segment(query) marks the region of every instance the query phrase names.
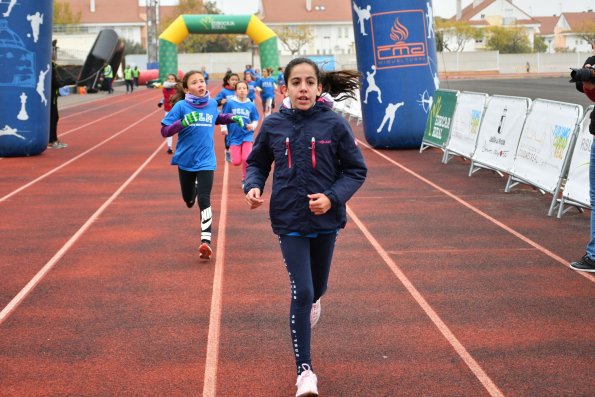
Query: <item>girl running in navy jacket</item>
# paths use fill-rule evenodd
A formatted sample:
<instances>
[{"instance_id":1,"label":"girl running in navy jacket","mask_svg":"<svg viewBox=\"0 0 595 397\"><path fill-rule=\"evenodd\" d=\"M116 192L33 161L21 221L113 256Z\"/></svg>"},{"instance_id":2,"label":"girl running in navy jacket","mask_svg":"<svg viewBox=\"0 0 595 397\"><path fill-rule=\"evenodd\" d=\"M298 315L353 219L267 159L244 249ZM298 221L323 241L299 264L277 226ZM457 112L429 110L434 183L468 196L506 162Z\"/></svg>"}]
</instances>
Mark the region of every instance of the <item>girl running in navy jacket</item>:
<instances>
[{"instance_id":1,"label":"girl running in navy jacket","mask_svg":"<svg viewBox=\"0 0 595 397\"><path fill-rule=\"evenodd\" d=\"M264 120L249 158L245 186L246 200L251 210L263 204L262 193L273 164L274 172L269 212L273 231L278 236L282 253L291 283L290 332L297 369L297 396L318 396L317 383L310 355L311 328L316 324L320 315L320 298L325 293L338 230L346 225L346 203L363 184L367 173L367 168L354 136L347 122L331 110L327 101L320 101L323 90L339 100L353 96L358 86L358 73L354 71L333 72L322 75L316 63L306 58L296 58L287 65L284 74L286 84L283 92L287 98L280 110Z\"/></svg>"},{"instance_id":2,"label":"girl running in navy jacket","mask_svg":"<svg viewBox=\"0 0 595 397\"><path fill-rule=\"evenodd\" d=\"M211 241L211 233L212 215L210 197L216 165L216 160L214 148L214 124L236 124L243 126L242 117L229 114L219 114L216 101L211 99L202 73L197 71L189 71L184 76L176 94L172 99L173 107L161 122L162 126L161 133L164 138L178 134L178 141L175 153L170 164L178 166L180 184L183 198L188 208L192 207L197 197L201 224L201 244L199 248L199 256L203 259L210 259L212 252L210 245Z\"/></svg>"}]
</instances>

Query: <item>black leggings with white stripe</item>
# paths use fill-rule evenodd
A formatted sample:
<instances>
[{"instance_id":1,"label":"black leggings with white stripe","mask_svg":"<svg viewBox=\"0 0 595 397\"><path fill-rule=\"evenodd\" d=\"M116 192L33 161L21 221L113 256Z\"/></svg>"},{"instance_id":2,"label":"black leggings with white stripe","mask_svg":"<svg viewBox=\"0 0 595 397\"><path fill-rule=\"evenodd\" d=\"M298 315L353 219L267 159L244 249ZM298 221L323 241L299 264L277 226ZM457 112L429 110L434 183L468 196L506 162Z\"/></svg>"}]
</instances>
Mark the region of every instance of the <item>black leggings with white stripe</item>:
<instances>
[{"instance_id":1,"label":"black leggings with white stripe","mask_svg":"<svg viewBox=\"0 0 595 397\"><path fill-rule=\"evenodd\" d=\"M186 171L178 168L181 189L183 200L190 209L198 196L198 206L200 211L201 231L201 241L211 243L211 234L212 214L210 198L214 177L214 170L194 171Z\"/></svg>"},{"instance_id":2,"label":"black leggings with white stripe","mask_svg":"<svg viewBox=\"0 0 595 397\"><path fill-rule=\"evenodd\" d=\"M291 285L290 326L291 337L298 375L301 371L303 364L307 364L313 369L311 361L310 350L311 331L310 324L310 313L312 305L324 294L326 290L337 233L333 232L332 234L321 234L313 238L298 236L282 235L278 236L283 257L288 272Z\"/></svg>"}]
</instances>

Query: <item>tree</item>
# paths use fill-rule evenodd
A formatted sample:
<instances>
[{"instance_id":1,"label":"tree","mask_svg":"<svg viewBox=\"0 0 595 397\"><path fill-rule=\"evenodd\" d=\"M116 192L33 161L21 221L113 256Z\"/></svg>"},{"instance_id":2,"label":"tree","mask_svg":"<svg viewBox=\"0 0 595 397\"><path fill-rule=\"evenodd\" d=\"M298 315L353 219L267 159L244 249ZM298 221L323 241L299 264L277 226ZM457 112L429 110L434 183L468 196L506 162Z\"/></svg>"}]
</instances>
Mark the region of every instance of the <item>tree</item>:
<instances>
[{"instance_id":1,"label":"tree","mask_svg":"<svg viewBox=\"0 0 595 397\"><path fill-rule=\"evenodd\" d=\"M494 50L504 54L517 53L527 53L531 52L529 40L523 29L516 27L510 27L494 26L489 28L489 37L487 41L487 48L490 50Z\"/></svg>"},{"instance_id":2,"label":"tree","mask_svg":"<svg viewBox=\"0 0 595 397\"><path fill-rule=\"evenodd\" d=\"M178 45L178 52L183 53L224 52L229 52L248 51L250 44L246 36L240 36L233 34L192 34ZM221 11L217 9L216 5L213 1L191 0L180 0L179 4L176 8L176 16L162 21L160 25L160 33L168 27L178 15L187 14L221 14Z\"/></svg>"},{"instance_id":3,"label":"tree","mask_svg":"<svg viewBox=\"0 0 595 397\"><path fill-rule=\"evenodd\" d=\"M146 54L147 52L145 48L139 43L128 39L123 39L125 48L124 52L124 56L130 54Z\"/></svg>"},{"instance_id":4,"label":"tree","mask_svg":"<svg viewBox=\"0 0 595 397\"><path fill-rule=\"evenodd\" d=\"M53 19L52 21L54 25L71 25L80 23L81 17L82 12L80 11L77 13L73 13L70 7L70 3L66 0L63 2L56 0L54 0L53 11Z\"/></svg>"},{"instance_id":5,"label":"tree","mask_svg":"<svg viewBox=\"0 0 595 397\"><path fill-rule=\"evenodd\" d=\"M592 43L595 39L595 20L591 20L589 21L585 21L580 25L578 27L575 32L577 35L588 43Z\"/></svg>"},{"instance_id":6,"label":"tree","mask_svg":"<svg viewBox=\"0 0 595 397\"><path fill-rule=\"evenodd\" d=\"M436 26L436 31L441 33L441 41L440 46L448 51L457 52L462 51L464 48L466 43L471 40L480 40L483 38L483 34L482 30L474 27L465 21L453 21L440 18L435 18ZM454 47L451 48L450 39L451 37L454 41Z\"/></svg>"},{"instance_id":7,"label":"tree","mask_svg":"<svg viewBox=\"0 0 595 397\"><path fill-rule=\"evenodd\" d=\"M543 53L547 52L548 46L542 36L535 36L534 39L534 43L533 48L534 52Z\"/></svg>"},{"instance_id":8,"label":"tree","mask_svg":"<svg viewBox=\"0 0 595 397\"><path fill-rule=\"evenodd\" d=\"M291 55L299 54L301 48L312 40L313 36L311 29L307 26L301 25L299 26L287 26L280 28L276 29L275 31L279 39L283 44L291 53Z\"/></svg>"}]
</instances>

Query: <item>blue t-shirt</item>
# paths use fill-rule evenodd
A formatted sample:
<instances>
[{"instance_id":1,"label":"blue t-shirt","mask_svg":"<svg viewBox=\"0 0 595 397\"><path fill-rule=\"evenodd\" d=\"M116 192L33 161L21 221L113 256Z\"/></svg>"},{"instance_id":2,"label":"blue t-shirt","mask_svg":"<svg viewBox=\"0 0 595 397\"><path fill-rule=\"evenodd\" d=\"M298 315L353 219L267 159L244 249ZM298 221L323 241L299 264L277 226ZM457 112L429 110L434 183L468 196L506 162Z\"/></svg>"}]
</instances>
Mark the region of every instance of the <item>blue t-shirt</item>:
<instances>
[{"instance_id":1,"label":"blue t-shirt","mask_svg":"<svg viewBox=\"0 0 595 397\"><path fill-rule=\"evenodd\" d=\"M284 73L279 73L277 79L277 83L280 87L281 86L285 85Z\"/></svg>"},{"instance_id":2,"label":"blue t-shirt","mask_svg":"<svg viewBox=\"0 0 595 397\"><path fill-rule=\"evenodd\" d=\"M248 93L247 97L253 102L254 102L256 97L255 93L256 81L249 81L251 82L247 82L249 92Z\"/></svg>"},{"instance_id":3,"label":"blue t-shirt","mask_svg":"<svg viewBox=\"0 0 595 397\"><path fill-rule=\"evenodd\" d=\"M181 130L178 134L178 139L175 153L171 161L171 165L177 165L181 170L189 171L216 170L216 160L214 146L214 128L219 112L217 108L217 103L214 99L210 99L204 108L196 108L184 100L178 101L162 120L162 125L172 125L175 121L180 120L188 113L195 111L199 114L199 121Z\"/></svg>"},{"instance_id":4,"label":"blue t-shirt","mask_svg":"<svg viewBox=\"0 0 595 397\"><path fill-rule=\"evenodd\" d=\"M274 98L275 80L273 77L268 77L264 78L260 78L256 83L256 85L262 89L261 93L260 93L262 101L263 100L265 100L269 98Z\"/></svg>"},{"instance_id":5,"label":"blue t-shirt","mask_svg":"<svg viewBox=\"0 0 595 397\"><path fill-rule=\"evenodd\" d=\"M247 124L259 119L259 115L255 105L252 101L240 102L236 98L232 98L223 106L222 113L230 113L242 116L244 123ZM250 131L245 128L242 128L235 123L233 123L227 126L228 130L227 143L230 145L240 145L244 142L254 142L254 135L253 131Z\"/></svg>"},{"instance_id":6,"label":"blue t-shirt","mask_svg":"<svg viewBox=\"0 0 595 397\"><path fill-rule=\"evenodd\" d=\"M215 98L218 104L222 99L226 99L227 102L230 98L235 96L235 91L224 87L217 95Z\"/></svg>"}]
</instances>

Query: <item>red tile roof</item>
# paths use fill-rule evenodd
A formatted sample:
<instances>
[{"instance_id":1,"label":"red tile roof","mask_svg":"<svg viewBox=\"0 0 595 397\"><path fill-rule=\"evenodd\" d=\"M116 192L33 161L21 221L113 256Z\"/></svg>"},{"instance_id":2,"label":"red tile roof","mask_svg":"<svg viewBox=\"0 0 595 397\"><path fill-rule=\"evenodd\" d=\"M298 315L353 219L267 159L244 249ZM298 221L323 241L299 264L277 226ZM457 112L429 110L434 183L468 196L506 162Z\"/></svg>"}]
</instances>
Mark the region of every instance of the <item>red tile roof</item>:
<instances>
[{"instance_id":1,"label":"red tile roof","mask_svg":"<svg viewBox=\"0 0 595 397\"><path fill-rule=\"evenodd\" d=\"M81 23L84 24L102 23L100 24L119 23L144 23L144 19L139 16L146 13L144 7L138 6L138 0L95 0L95 12L90 11L90 0L67 0L71 10L75 14L81 11Z\"/></svg>"},{"instance_id":2,"label":"red tile roof","mask_svg":"<svg viewBox=\"0 0 595 397\"><path fill-rule=\"evenodd\" d=\"M306 10L306 0L291 0L287 1L275 0L261 0L264 11L260 18L266 23L285 23L348 22L352 22L352 2L348 0L311 0L311 11Z\"/></svg>"},{"instance_id":3,"label":"red tile roof","mask_svg":"<svg viewBox=\"0 0 595 397\"><path fill-rule=\"evenodd\" d=\"M580 30L583 25L589 24L591 25L595 23L595 12L582 12L566 13L562 13L562 14L568 23L571 31Z\"/></svg>"},{"instance_id":4,"label":"red tile roof","mask_svg":"<svg viewBox=\"0 0 595 397\"><path fill-rule=\"evenodd\" d=\"M461 14L461 21L469 21L473 17L479 13L484 9L496 1L494 0L485 0L476 7L474 7L473 2L468 5L462 9ZM449 19L456 20L456 14Z\"/></svg>"},{"instance_id":5,"label":"red tile roof","mask_svg":"<svg viewBox=\"0 0 595 397\"><path fill-rule=\"evenodd\" d=\"M539 33L543 35L551 35L555 33L554 28L560 18L557 16L537 16L533 18L538 21L540 25Z\"/></svg>"}]
</instances>

